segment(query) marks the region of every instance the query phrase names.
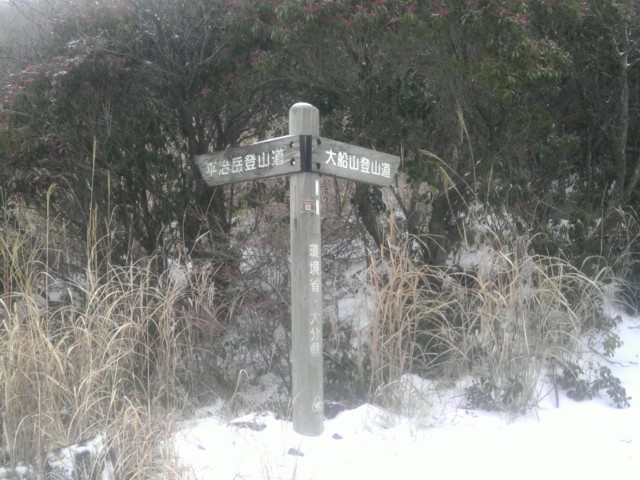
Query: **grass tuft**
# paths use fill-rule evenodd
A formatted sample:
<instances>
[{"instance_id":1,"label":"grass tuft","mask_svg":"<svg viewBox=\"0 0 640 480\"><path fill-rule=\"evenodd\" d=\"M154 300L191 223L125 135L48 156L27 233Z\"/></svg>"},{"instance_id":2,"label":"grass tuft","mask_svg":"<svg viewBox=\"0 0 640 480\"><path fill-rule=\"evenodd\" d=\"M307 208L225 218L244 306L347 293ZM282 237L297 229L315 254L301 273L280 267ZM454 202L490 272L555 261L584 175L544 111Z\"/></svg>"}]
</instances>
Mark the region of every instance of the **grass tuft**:
<instances>
[{"instance_id":1,"label":"grass tuft","mask_svg":"<svg viewBox=\"0 0 640 480\"><path fill-rule=\"evenodd\" d=\"M174 281L170 270L157 272L155 258L142 259L126 266L88 261L84 270L77 268L73 276L60 274L64 249L55 245L53 232L59 233L64 228L47 219L47 232L40 232L32 225L38 222L19 204L10 211L5 211L0 236L0 280L4 288L0 298L0 410L2 421L0 440L0 463L9 467L38 463L54 450L100 435L105 439L108 452L115 452L118 478L145 478L173 468L170 463L160 465L156 454L171 425L166 416L190 411L192 396L210 380L206 388L217 390L219 386L205 371L209 358L200 346L207 335L204 316L216 322L216 310L212 306L212 286L204 287L195 279L192 286ZM97 240L89 248L89 258L107 258L100 249L108 248L103 241Z\"/></svg>"},{"instance_id":2,"label":"grass tuft","mask_svg":"<svg viewBox=\"0 0 640 480\"><path fill-rule=\"evenodd\" d=\"M466 268L415 266L406 254L414 240L405 238L389 244L379 262L372 261L369 275L376 299L372 314L370 333L371 365L370 395L375 399L388 400L385 393L406 374L414 373L427 378L467 381L466 406L505 411L517 415L536 405L546 392L541 388L551 365L565 367L576 361L580 353L582 336L593 329L612 328L612 322L605 317L602 308L606 290L611 284L609 269L602 268L590 277L561 258L532 254L527 241L501 245L496 237L492 243L483 245L483 262Z\"/></svg>"}]
</instances>

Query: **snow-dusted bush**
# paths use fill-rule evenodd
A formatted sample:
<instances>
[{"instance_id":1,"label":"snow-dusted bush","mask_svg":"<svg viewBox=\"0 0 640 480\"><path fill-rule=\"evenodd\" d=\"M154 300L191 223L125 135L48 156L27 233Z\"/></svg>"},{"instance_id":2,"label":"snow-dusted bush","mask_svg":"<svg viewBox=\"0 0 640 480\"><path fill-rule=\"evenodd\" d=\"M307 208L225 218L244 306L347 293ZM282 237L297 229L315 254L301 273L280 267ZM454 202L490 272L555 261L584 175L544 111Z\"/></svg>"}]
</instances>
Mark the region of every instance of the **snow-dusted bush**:
<instances>
[{"instance_id":1,"label":"snow-dusted bush","mask_svg":"<svg viewBox=\"0 0 640 480\"><path fill-rule=\"evenodd\" d=\"M502 245L496 235L492 241L477 246L473 261L468 260L464 266L436 267L416 266L407 259L405 243L390 244L384 253L382 262L371 268L370 277L377 299L371 320L372 392L384 392L386 386L399 380L402 375L409 372L432 377L469 380L466 396L467 406L508 411L517 414L536 404L544 393L541 389L551 365L567 367L579 358L585 334L597 328L609 330L615 325L604 313L605 286L612 284L608 269L601 268L594 276L588 276L565 260L531 253L530 245L524 238Z\"/></svg>"}]
</instances>

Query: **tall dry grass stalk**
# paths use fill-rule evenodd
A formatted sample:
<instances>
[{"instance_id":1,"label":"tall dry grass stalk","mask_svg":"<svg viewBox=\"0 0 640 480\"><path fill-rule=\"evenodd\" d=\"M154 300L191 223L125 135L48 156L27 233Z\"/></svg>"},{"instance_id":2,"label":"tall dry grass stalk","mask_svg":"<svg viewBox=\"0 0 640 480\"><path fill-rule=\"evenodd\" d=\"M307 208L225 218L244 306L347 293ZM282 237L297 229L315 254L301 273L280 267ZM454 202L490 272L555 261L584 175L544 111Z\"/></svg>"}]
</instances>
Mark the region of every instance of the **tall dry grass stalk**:
<instances>
[{"instance_id":1,"label":"tall dry grass stalk","mask_svg":"<svg viewBox=\"0 0 640 480\"><path fill-rule=\"evenodd\" d=\"M431 269L414 265L406 254L406 250L397 245L391 245L383 251L382 262L378 265L375 258L371 259L368 278L375 294L370 329L370 356L371 366L370 395L377 397L384 394L387 386L397 381L403 374L414 371L417 363L427 366L430 361L429 357L436 353L430 353L421 342L426 320L440 325L446 323L454 300L445 296L429 294L434 278Z\"/></svg>"},{"instance_id":2,"label":"tall dry grass stalk","mask_svg":"<svg viewBox=\"0 0 640 480\"><path fill-rule=\"evenodd\" d=\"M610 282L608 269L600 269L594 277L589 277L563 259L531 254L526 241L501 245L496 235L492 243L483 245L483 261L464 271L450 267L415 266L407 255L414 240L389 235L389 243L379 263L372 261L369 274L376 300L371 320L371 394L384 398L389 386L398 382L403 374L413 373L432 378L471 379L468 400L476 406L504 410L517 414L536 404L545 392L539 390L550 365L566 365L575 359L584 333L607 322L602 310L605 288Z\"/></svg>"},{"instance_id":3,"label":"tall dry grass stalk","mask_svg":"<svg viewBox=\"0 0 640 480\"><path fill-rule=\"evenodd\" d=\"M167 413L189 409L188 392L194 374L193 365L200 360L193 339L200 331L189 312L200 311L202 306L211 305L212 287L187 289L171 280L169 272L157 272L155 258L145 259L129 266L101 265L99 271L91 267L97 263L89 260L87 269L74 280L57 275L54 261L62 252L49 245L56 219L46 219L46 233L32 225L34 221L21 204L3 212L0 234L0 266L4 291L0 297L0 464L10 465L42 459L48 451L100 434L104 435L117 458L118 478L147 478L158 469L171 467L157 464L156 449L160 440L166 438ZM90 247L90 256L97 256L104 243L97 239Z\"/></svg>"}]
</instances>

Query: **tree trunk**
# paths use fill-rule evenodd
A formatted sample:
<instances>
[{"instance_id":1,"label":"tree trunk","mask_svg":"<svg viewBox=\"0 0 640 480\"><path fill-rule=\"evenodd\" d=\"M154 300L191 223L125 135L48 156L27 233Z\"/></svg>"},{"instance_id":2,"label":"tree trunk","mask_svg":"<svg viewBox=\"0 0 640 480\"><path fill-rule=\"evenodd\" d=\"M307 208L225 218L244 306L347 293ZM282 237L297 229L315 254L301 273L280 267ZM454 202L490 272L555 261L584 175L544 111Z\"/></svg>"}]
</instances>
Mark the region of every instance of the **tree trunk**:
<instances>
[{"instance_id":1,"label":"tree trunk","mask_svg":"<svg viewBox=\"0 0 640 480\"><path fill-rule=\"evenodd\" d=\"M433 200L431 216L429 222L428 234L425 243L425 249L424 262L429 265L438 266L444 265L451 247L453 243L459 239L458 231L451 228L452 218L452 209L449 196L444 193L438 196Z\"/></svg>"},{"instance_id":2,"label":"tree trunk","mask_svg":"<svg viewBox=\"0 0 640 480\"><path fill-rule=\"evenodd\" d=\"M355 200L361 220L366 230L371 236L379 250L383 247L384 241L384 236L378 224L376 216L376 212L372 203L372 197L371 186L357 182L354 200Z\"/></svg>"}]
</instances>

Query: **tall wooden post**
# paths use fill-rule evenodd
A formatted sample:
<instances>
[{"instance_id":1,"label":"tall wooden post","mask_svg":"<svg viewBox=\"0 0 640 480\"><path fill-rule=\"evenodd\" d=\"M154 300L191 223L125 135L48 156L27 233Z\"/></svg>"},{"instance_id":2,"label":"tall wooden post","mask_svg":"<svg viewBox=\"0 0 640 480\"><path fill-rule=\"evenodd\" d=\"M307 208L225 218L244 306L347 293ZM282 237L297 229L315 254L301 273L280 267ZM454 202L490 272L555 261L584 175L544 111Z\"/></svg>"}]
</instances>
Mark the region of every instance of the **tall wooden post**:
<instances>
[{"instance_id":1,"label":"tall wooden post","mask_svg":"<svg viewBox=\"0 0 640 480\"><path fill-rule=\"evenodd\" d=\"M310 104L297 103L289 110L289 135L300 135L301 147L300 151L301 173L290 176L291 301L292 341L291 361L292 367L292 405L293 427L296 432L308 436L317 436L323 432L323 402L322 319L322 279L320 193L320 174L312 172L311 157L313 137L319 137L319 110Z\"/></svg>"},{"instance_id":2,"label":"tall wooden post","mask_svg":"<svg viewBox=\"0 0 640 480\"><path fill-rule=\"evenodd\" d=\"M319 137L319 110L308 103L297 103L289 110L289 135L194 157L205 181L211 187L289 174L290 186L291 295L292 347L291 354L292 376L292 410L294 431L309 436L317 436L323 432L323 406L322 281L320 195L320 173L381 186L390 186L401 162L399 157L328 139Z\"/></svg>"}]
</instances>

